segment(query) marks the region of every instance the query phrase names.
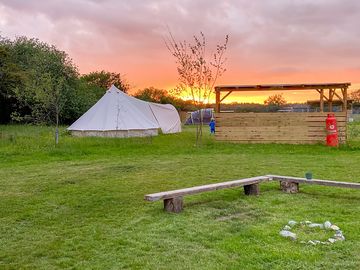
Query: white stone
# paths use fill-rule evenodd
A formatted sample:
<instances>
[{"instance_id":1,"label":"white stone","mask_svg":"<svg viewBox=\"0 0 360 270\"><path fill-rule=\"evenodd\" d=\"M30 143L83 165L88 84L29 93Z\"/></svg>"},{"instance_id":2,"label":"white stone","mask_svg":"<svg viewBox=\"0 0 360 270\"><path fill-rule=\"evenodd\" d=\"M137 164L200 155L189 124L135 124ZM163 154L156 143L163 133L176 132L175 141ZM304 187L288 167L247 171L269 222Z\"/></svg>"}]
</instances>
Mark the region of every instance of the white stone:
<instances>
[{"instance_id":1,"label":"white stone","mask_svg":"<svg viewBox=\"0 0 360 270\"><path fill-rule=\"evenodd\" d=\"M331 243L337 242L336 241L336 239L332 238L330 238L327 240Z\"/></svg>"},{"instance_id":2,"label":"white stone","mask_svg":"<svg viewBox=\"0 0 360 270\"><path fill-rule=\"evenodd\" d=\"M330 221L326 221L324 224L325 229L329 229L331 226L332 225Z\"/></svg>"},{"instance_id":3,"label":"white stone","mask_svg":"<svg viewBox=\"0 0 360 270\"><path fill-rule=\"evenodd\" d=\"M291 227L287 225L282 229L285 230L291 230Z\"/></svg>"},{"instance_id":4,"label":"white stone","mask_svg":"<svg viewBox=\"0 0 360 270\"><path fill-rule=\"evenodd\" d=\"M318 228L323 229L324 227L324 225L322 224L316 223L315 223L308 224L308 227L313 228Z\"/></svg>"},{"instance_id":5,"label":"white stone","mask_svg":"<svg viewBox=\"0 0 360 270\"><path fill-rule=\"evenodd\" d=\"M296 221L292 220L291 219L288 223L289 226L292 227L296 225L298 223Z\"/></svg>"},{"instance_id":6,"label":"white stone","mask_svg":"<svg viewBox=\"0 0 360 270\"><path fill-rule=\"evenodd\" d=\"M312 222L307 220L306 222L305 220L305 224L307 224L307 225L312 223Z\"/></svg>"},{"instance_id":7,"label":"white stone","mask_svg":"<svg viewBox=\"0 0 360 270\"><path fill-rule=\"evenodd\" d=\"M345 240L345 237L343 235L339 235L335 234L334 237L336 240L343 241Z\"/></svg>"},{"instance_id":8,"label":"white stone","mask_svg":"<svg viewBox=\"0 0 360 270\"><path fill-rule=\"evenodd\" d=\"M289 238L292 240L296 240L296 234L291 232L287 230L282 230L281 232L280 230L280 235L284 237Z\"/></svg>"},{"instance_id":9,"label":"white stone","mask_svg":"<svg viewBox=\"0 0 360 270\"><path fill-rule=\"evenodd\" d=\"M331 229L337 231L335 230L339 230L341 229L337 226L333 224L333 225L330 226Z\"/></svg>"},{"instance_id":10,"label":"white stone","mask_svg":"<svg viewBox=\"0 0 360 270\"><path fill-rule=\"evenodd\" d=\"M311 240L310 240L309 239L308 244L315 245L317 244L313 241Z\"/></svg>"}]
</instances>

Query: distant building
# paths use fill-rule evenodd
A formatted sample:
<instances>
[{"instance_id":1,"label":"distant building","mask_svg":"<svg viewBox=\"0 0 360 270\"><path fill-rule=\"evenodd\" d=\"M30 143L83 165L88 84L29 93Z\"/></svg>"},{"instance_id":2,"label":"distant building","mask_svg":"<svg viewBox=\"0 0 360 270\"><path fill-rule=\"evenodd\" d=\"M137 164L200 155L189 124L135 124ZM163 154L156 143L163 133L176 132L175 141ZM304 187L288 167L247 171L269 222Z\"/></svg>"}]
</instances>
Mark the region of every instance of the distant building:
<instances>
[{"instance_id":1,"label":"distant building","mask_svg":"<svg viewBox=\"0 0 360 270\"><path fill-rule=\"evenodd\" d=\"M311 109L310 105L306 104L290 104L292 105L282 107L277 111L280 112L310 112L311 110ZM314 111L313 109L312 111Z\"/></svg>"}]
</instances>

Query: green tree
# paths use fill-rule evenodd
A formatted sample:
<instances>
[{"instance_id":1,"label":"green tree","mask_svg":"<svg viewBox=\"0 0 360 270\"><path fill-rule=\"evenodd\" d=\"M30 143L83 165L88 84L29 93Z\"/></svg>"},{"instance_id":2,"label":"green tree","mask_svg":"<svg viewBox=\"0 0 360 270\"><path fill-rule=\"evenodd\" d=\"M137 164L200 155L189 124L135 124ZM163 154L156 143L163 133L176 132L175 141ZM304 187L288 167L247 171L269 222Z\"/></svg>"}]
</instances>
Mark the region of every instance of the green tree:
<instances>
[{"instance_id":1,"label":"green tree","mask_svg":"<svg viewBox=\"0 0 360 270\"><path fill-rule=\"evenodd\" d=\"M168 103L172 103L175 98L169 95L169 94L166 90L154 88L155 87L149 87L147 88L142 89L144 90L139 90L134 94L134 98L135 97L142 100L150 102L161 103L165 104Z\"/></svg>"},{"instance_id":2,"label":"green tree","mask_svg":"<svg viewBox=\"0 0 360 270\"><path fill-rule=\"evenodd\" d=\"M360 89L356 90L350 93L350 98L353 99L354 103L360 104Z\"/></svg>"},{"instance_id":3,"label":"green tree","mask_svg":"<svg viewBox=\"0 0 360 270\"><path fill-rule=\"evenodd\" d=\"M150 102L166 104L171 104L178 110L186 110L190 111L192 110L196 110L191 100L186 100L188 101L183 100L172 95L167 91L162 89L158 89L153 87L149 87L141 90L139 90L134 94L134 98L135 97L142 100Z\"/></svg>"},{"instance_id":4,"label":"green tree","mask_svg":"<svg viewBox=\"0 0 360 270\"><path fill-rule=\"evenodd\" d=\"M50 121L55 122L56 126L56 136L55 138L57 144L58 142L58 126L60 122L60 115L65 107L68 107L67 102L73 97L73 93L76 86L76 80L78 76L77 67L72 62L72 61L65 52L57 50L54 46L47 46L46 44L41 47L42 48L38 53L39 58L35 58L37 65L36 71L37 74L41 73L42 77L35 86L35 95L37 102L40 106L42 115L47 116Z\"/></svg>"},{"instance_id":5,"label":"green tree","mask_svg":"<svg viewBox=\"0 0 360 270\"><path fill-rule=\"evenodd\" d=\"M36 39L31 39L24 37L19 37L12 41L7 40L2 43L9 47L9 55L11 62L19 68L24 76L23 84L16 84L9 87L14 94L21 110L16 110L12 112L13 120L27 120L36 123L56 123L56 133L58 134L58 126L62 117L66 115L71 115L72 107L70 101L77 97L74 95L78 74L77 68L69 57L65 52L59 50L54 46L49 45ZM58 141L58 136L56 135L56 141Z\"/></svg>"},{"instance_id":6,"label":"green tree","mask_svg":"<svg viewBox=\"0 0 360 270\"><path fill-rule=\"evenodd\" d=\"M80 77L76 66L65 52L58 50L57 48L39 40L25 37L19 37L14 40L0 37L0 122L18 121L22 122L55 124L72 122L82 114L100 98L109 87L113 84L125 92L129 90L129 84L117 73L103 71L91 73Z\"/></svg>"},{"instance_id":7,"label":"green tree","mask_svg":"<svg viewBox=\"0 0 360 270\"><path fill-rule=\"evenodd\" d=\"M92 106L104 95L104 90L95 85L90 84L85 80L81 77L77 80L77 84L74 95L76 97L70 102L72 103L71 107L76 108L74 112L75 118L76 119L89 109Z\"/></svg>"},{"instance_id":8,"label":"green tree","mask_svg":"<svg viewBox=\"0 0 360 270\"><path fill-rule=\"evenodd\" d=\"M109 72L107 71L101 70L103 71L97 71L81 76L81 79L87 82L89 85L96 86L103 90L103 93L113 85L115 86L122 91L126 93L129 91L130 87L129 83L123 78L120 73Z\"/></svg>"},{"instance_id":9,"label":"green tree","mask_svg":"<svg viewBox=\"0 0 360 270\"><path fill-rule=\"evenodd\" d=\"M283 94L276 94L269 96L264 102L264 104L270 106L274 106L279 107L286 104L287 103L284 97L283 98Z\"/></svg>"},{"instance_id":10,"label":"green tree","mask_svg":"<svg viewBox=\"0 0 360 270\"><path fill-rule=\"evenodd\" d=\"M7 40L2 39L0 43L0 123L8 123L11 119L11 113L16 110L19 110L16 95L13 89L18 85L23 85L25 77L19 66L11 61L10 53L10 49Z\"/></svg>"}]
</instances>

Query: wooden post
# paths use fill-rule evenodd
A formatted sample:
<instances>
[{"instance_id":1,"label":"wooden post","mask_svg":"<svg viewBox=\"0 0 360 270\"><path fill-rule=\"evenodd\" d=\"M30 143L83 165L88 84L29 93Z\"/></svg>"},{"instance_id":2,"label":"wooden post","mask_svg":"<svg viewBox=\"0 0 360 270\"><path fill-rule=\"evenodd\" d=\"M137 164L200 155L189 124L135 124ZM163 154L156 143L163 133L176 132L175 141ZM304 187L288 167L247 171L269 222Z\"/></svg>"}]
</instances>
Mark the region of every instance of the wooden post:
<instances>
[{"instance_id":1,"label":"wooden post","mask_svg":"<svg viewBox=\"0 0 360 270\"><path fill-rule=\"evenodd\" d=\"M345 89L342 89L343 99L343 111L347 112L347 88L343 88Z\"/></svg>"},{"instance_id":2,"label":"wooden post","mask_svg":"<svg viewBox=\"0 0 360 270\"><path fill-rule=\"evenodd\" d=\"M164 199L164 210L168 212L178 213L182 211L183 207L183 198L181 197L176 197L174 198Z\"/></svg>"},{"instance_id":3,"label":"wooden post","mask_svg":"<svg viewBox=\"0 0 360 270\"><path fill-rule=\"evenodd\" d=\"M299 191L299 184L295 182L284 181L280 181L280 187L283 192L294 194L292 193L298 193Z\"/></svg>"},{"instance_id":4,"label":"wooden post","mask_svg":"<svg viewBox=\"0 0 360 270\"><path fill-rule=\"evenodd\" d=\"M343 99L343 110L345 113L345 117L346 121L348 121L348 117L347 102L347 88L349 87L344 87L346 88L342 89ZM348 129L346 124L345 127L345 142L347 141Z\"/></svg>"},{"instance_id":5,"label":"wooden post","mask_svg":"<svg viewBox=\"0 0 360 270\"><path fill-rule=\"evenodd\" d=\"M259 195L260 193L259 185L257 182L256 184L244 185L244 191L245 195Z\"/></svg>"},{"instance_id":6,"label":"wooden post","mask_svg":"<svg viewBox=\"0 0 360 270\"><path fill-rule=\"evenodd\" d=\"M220 91L216 90L215 89L216 93L215 91L216 95L216 103L215 112L218 113L220 112Z\"/></svg>"},{"instance_id":7,"label":"wooden post","mask_svg":"<svg viewBox=\"0 0 360 270\"><path fill-rule=\"evenodd\" d=\"M329 89L329 95L328 106L329 112L332 112L333 110L332 106L333 104L332 105L333 99L333 98L334 93L332 92L336 90L333 89Z\"/></svg>"},{"instance_id":8,"label":"wooden post","mask_svg":"<svg viewBox=\"0 0 360 270\"><path fill-rule=\"evenodd\" d=\"M324 112L324 89L321 89L320 94L320 112Z\"/></svg>"}]
</instances>

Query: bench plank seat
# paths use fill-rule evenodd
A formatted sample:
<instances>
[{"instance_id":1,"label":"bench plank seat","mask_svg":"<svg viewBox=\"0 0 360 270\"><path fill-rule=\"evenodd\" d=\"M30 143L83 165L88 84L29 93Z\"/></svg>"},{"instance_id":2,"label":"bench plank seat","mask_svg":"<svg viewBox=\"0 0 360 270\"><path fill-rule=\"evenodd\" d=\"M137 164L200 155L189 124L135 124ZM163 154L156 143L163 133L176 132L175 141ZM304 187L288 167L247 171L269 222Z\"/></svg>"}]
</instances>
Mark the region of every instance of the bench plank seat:
<instances>
[{"instance_id":1,"label":"bench plank seat","mask_svg":"<svg viewBox=\"0 0 360 270\"><path fill-rule=\"evenodd\" d=\"M257 184L261 182L270 180L268 176L257 176L259 177L245 178L247 179L236 180L225 182L212 184L193 187L157 193L145 195L145 200L150 201L164 200L165 199L180 197L187 195L195 194L205 192L222 189L235 187L249 185L253 184Z\"/></svg>"},{"instance_id":2,"label":"bench plank seat","mask_svg":"<svg viewBox=\"0 0 360 270\"><path fill-rule=\"evenodd\" d=\"M309 180L305 178L295 177L286 176L272 175L268 175L268 176L271 180L280 181L284 181L289 182L306 184L315 185L319 185L336 187L349 188L356 189L360 189L360 183L346 182L334 181L330 180L312 179Z\"/></svg>"}]
</instances>

